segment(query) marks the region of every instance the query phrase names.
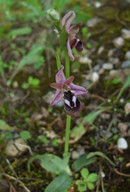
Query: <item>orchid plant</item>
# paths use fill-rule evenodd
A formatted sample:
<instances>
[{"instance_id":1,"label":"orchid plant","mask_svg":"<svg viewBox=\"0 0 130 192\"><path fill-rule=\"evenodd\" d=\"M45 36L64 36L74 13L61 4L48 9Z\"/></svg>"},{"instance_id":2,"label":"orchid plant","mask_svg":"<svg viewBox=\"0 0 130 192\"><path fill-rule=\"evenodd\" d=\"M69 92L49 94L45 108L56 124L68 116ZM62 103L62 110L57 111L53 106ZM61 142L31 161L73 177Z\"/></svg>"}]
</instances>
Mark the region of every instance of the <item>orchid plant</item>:
<instances>
[{"instance_id":1,"label":"orchid plant","mask_svg":"<svg viewBox=\"0 0 130 192\"><path fill-rule=\"evenodd\" d=\"M70 59L74 61L74 56L72 53L72 49L75 48L79 51L83 51L83 44L81 40L76 36L80 28L76 25L71 25L72 22L76 16L75 12L71 10L63 17L60 23L60 27L58 27L54 30L57 34L60 41L60 45L63 50L65 50L65 76L63 72L64 68L64 67L60 62L60 58L56 52L57 67L59 71L57 72L56 77L56 83L52 83L50 86L56 89L56 92L50 103L51 105L55 105L62 101L64 102L64 111L67 115L66 125L65 144L64 157L67 157L69 160L69 151L68 153L69 147L69 136L71 120L71 116L79 116L83 108L83 106L81 102L77 97L77 96L86 94L88 92L84 87L76 85L73 83L74 77L70 75Z\"/></svg>"},{"instance_id":2,"label":"orchid plant","mask_svg":"<svg viewBox=\"0 0 130 192\"><path fill-rule=\"evenodd\" d=\"M74 79L74 76L70 76L70 59L74 61L74 56L72 53L72 49L75 48L79 51L83 51L83 45L81 41L77 38L76 34L77 34L79 29L76 25L72 26L71 25L72 22L75 17L76 16L74 11L69 11L63 18L58 26L58 25L54 25L58 27L55 30L55 31L58 35L58 37L60 41L60 47L64 50L65 60L65 66L61 64L59 54L60 53L56 51L56 59L57 67L58 71L55 77L56 82L49 84L52 88L56 89L56 93L55 94L50 102L50 105L53 106L59 103L59 102L63 102L64 104L64 113L65 111L67 117L66 122L65 140L65 144L63 156L63 159L55 155L50 154L36 155L37 156L31 158L29 164L35 159L39 159L41 163L41 166L45 168L45 169L54 173L59 174L48 186L45 190L45 192L57 192L59 191L66 192L72 182L72 175L71 171L69 167L69 160L70 156L69 149L69 138L71 122L71 116L75 117L79 116L83 108L83 105L78 97L78 96L87 94L88 91L83 87L75 84L73 83ZM51 10L50 9L49 13L56 13ZM52 19L52 16L48 17ZM65 73L64 71L65 68Z\"/></svg>"}]
</instances>

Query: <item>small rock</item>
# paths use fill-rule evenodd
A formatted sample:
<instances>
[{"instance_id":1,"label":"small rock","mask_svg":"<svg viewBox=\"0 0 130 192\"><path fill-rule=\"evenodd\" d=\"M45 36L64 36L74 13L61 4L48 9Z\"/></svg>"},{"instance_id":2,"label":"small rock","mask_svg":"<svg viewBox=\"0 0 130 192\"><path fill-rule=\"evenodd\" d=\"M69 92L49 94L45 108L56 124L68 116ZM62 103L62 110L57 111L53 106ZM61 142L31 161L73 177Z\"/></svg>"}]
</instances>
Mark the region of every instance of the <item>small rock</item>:
<instances>
[{"instance_id":1,"label":"small rock","mask_svg":"<svg viewBox=\"0 0 130 192\"><path fill-rule=\"evenodd\" d=\"M101 118L108 120L110 119L110 114L108 113L101 113L100 117L101 115Z\"/></svg>"},{"instance_id":2,"label":"small rock","mask_svg":"<svg viewBox=\"0 0 130 192\"><path fill-rule=\"evenodd\" d=\"M125 39L130 39L130 30L124 29L122 29L121 33L122 31L122 37Z\"/></svg>"},{"instance_id":3,"label":"small rock","mask_svg":"<svg viewBox=\"0 0 130 192\"><path fill-rule=\"evenodd\" d=\"M126 140L122 137L118 139L117 144L117 148L122 149L127 149L128 148L128 144Z\"/></svg>"},{"instance_id":4,"label":"small rock","mask_svg":"<svg viewBox=\"0 0 130 192\"><path fill-rule=\"evenodd\" d=\"M120 98L119 102L120 100L120 103L124 103L125 102L124 98Z\"/></svg>"},{"instance_id":5,"label":"small rock","mask_svg":"<svg viewBox=\"0 0 130 192\"><path fill-rule=\"evenodd\" d=\"M113 57L116 50L115 48L113 49L112 49L108 51L108 55L109 57Z\"/></svg>"},{"instance_id":6,"label":"small rock","mask_svg":"<svg viewBox=\"0 0 130 192\"><path fill-rule=\"evenodd\" d=\"M72 159L76 159L79 158L80 155L79 154L77 151L73 151L72 154Z\"/></svg>"},{"instance_id":7,"label":"small rock","mask_svg":"<svg viewBox=\"0 0 130 192\"><path fill-rule=\"evenodd\" d=\"M87 22L87 26L90 27L95 27L98 23L102 21L103 20L97 17L95 17L91 19Z\"/></svg>"},{"instance_id":8,"label":"small rock","mask_svg":"<svg viewBox=\"0 0 130 192\"><path fill-rule=\"evenodd\" d=\"M127 128L128 127L126 123L120 123L119 122L118 127L121 132L122 133L126 132Z\"/></svg>"},{"instance_id":9,"label":"small rock","mask_svg":"<svg viewBox=\"0 0 130 192\"><path fill-rule=\"evenodd\" d=\"M110 63L104 63L103 65L103 69L108 70L109 70L113 69L113 65Z\"/></svg>"},{"instance_id":10,"label":"small rock","mask_svg":"<svg viewBox=\"0 0 130 192\"><path fill-rule=\"evenodd\" d=\"M123 46L124 44L124 39L121 37L119 37L113 40L114 47L115 46L117 48L119 48Z\"/></svg>"},{"instance_id":11,"label":"small rock","mask_svg":"<svg viewBox=\"0 0 130 192\"><path fill-rule=\"evenodd\" d=\"M127 51L125 55L125 59L128 60L130 60L130 51Z\"/></svg>"},{"instance_id":12,"label":"small rock","mask_svg":"<svg viewBox=\"0 0 130 192\"><path fill-rule=\"evenodd\" d=\"M130 60L126 60L128 61L124 61L121 66L121 68L124 68L122 69L126 68L130 68Z\"/></svg>"},{"instance_id":13,"label":"small rock","mask_svg":"<svg viewBox=\"0 0 130 192\"><path fill-rule=\"evenodd\" d=\"M91 64L92 62L92 60L85 56L86 57L80 57L79 62L83 64Z\"/></svg>"},{"instance_id":14,"label":"small rock","mask_svg":"<svg viewBox=\"0 0 130 192\"><path fill-rule=\"evenodd\" d=\"M14 81L13 83L13 87L16 88L18 88L19 85L17 81Z\"/></svg>"},{"instance_id":15,"label":"small rock","mask_svg":"<svg viewBox=\"0 0 130 192\"><path fill-rule=\"evenodd\" d=\"M93 67L93 71L97 71L95 72L99 71L100 67L101 66L97 65Z\"/></svg>"},{"instance_id":16,"label":"small rock","mask_svg":"<svg viewBox=\"0 0 130 192\"><path fill-rule=\"evenodd\" d=\"M99 47L99 48L97 52L98 55L102 54L102 53L104 50L104 46L103 46Z\"/></svg>"},{"instance_id":17,"label":"small rock","mask_svg":"<svg viewBox=\"0 0 130 192\"><path fill-rule=\"evenodd\" d=\"M102 5L102 3L100 2L95 2L95 6L96 8L100 8Z\"/></svg>"},{"instance_id":18,"label":"small rock","mask_svg":"<svg viewBox=\"0 0 130 192\"><path fill-rule=\"evenodd\" d=\"M125 108L125 113L128 114L130 113L130 103L127 103L124 108Z\"/></svg>"},{"instance_id":19,"label":"small rock","mask_svg":"<svg viewBox=\"0 0 130 192\"><path fill-rule=\"evenodd\" d=\"M26 143L23 139L19 138L18 139L12 140L9 141L7 145L5 150L7 155L8 156L15 157L20 155L25 152L28 148L27 144Z\"/></svg>"},{"instance_id":20,"label":"small rock","mask_svg":"<svg viewBox=\"0 0 130 192\"><path fill-rule=\"evenodd\" d=\"M78 145L77 150L76 152L76 150L72 152L72 159L76 159L80 157L81 155L85 154L85 152L84 148L80 145Z\"/></svg>"},{"instance_id":21,"label":"small rock","mask_svg":"<svg viewBox=\"0 0 130 192\"><path fill-rule=\"evenodd\" d=\"M110 57L109 62L115 65L118 65L120 62L119 58L111 58Z\"/></svg>"},{"instance_id":22,"label":"small rock","mask_svg":"<svg viewBox=\"0 0 130 192\"><path fill-rule=\"evenodd\" d=\"M99 74L97 72L93 72L91 76L91 81L94 83L98 81L99 79Z\"/></svg>"},{"instance_id":23,"label":"small rock","mask_svg":"<svg viewBox=\"0 0 130 192\"><path fill-rule=\"evenodd\" d=\"M101 177L104 178L105 176L105 174L102 170L101 172Z\"/></svg>"}]
</instances>

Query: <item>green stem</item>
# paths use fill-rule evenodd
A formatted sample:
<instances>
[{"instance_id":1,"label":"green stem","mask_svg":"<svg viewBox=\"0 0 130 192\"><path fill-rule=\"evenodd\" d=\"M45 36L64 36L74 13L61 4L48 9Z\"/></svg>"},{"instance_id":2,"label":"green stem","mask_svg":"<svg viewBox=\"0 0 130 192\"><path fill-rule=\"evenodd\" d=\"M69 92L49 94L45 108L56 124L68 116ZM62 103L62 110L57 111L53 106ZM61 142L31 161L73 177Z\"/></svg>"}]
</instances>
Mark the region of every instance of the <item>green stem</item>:
<instances>
[{"instance_id":1,"label":"green stem","mask_svg":"<svg viewBox=\"0 0 130 192\"><path fill-rule=\"evenodd\" d=\"M56 53L56 57L57 69L60 70L61 68L61 64L59 54L59 50L57 48Z\"/></svg>"},{"instance_id":2,"label":"green stem","mask_svg":"<svg viewBox=\"0 0 130 192\"><path fill-rule=\"evenodd\" d=\"M71 120L71 116L69 115L68 114L66 120L66 124L65 139L64 153L64 157L68 157L67 156L69 157L69 136L70 132ZM65 53L65 72L66 80L70 75L70 63L69 60L70 62L69 57L67 51Z\"/></svg>"},{"instance_id":3,"label":"green stem","mask_svg":"<svg viewBox=\"0 0 130 192\"><path fill-rule=\"evenodd\" d=\"M70 75L70 62L67 50L65 53L65 70L66 80Z\"/></svg>"},{"instance_id":4,"label":"green stem","mask_svg":"<svg viewBox=\"0 0 130 192\"><path fill-rule=\"evenodd\" d=\"M69 147L69 138L70 130L71 120L71 116L69 115L67 115L66 124L65 138L65 143L64 152L64 156L68 155Z\"/></svg>"}]
</instances>

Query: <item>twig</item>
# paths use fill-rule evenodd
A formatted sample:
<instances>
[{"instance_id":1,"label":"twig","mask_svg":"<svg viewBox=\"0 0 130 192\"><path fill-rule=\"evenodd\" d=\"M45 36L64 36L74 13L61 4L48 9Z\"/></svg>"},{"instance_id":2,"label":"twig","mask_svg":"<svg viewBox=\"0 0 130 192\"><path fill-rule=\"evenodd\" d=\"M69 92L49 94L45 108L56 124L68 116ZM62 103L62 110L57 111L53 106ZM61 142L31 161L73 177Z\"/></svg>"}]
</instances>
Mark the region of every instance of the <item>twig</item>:
<instances>
[{"instance_id":1,"label":"twig","mask_svg":"<svg viewBox=\"0 0 130 192\"><path fill-rule=\"evenodd\" d=\"M6 178L11 188L10 189L11 191L16 192L15 188L14 187L7 176L5 175ZM2 175L5 174L4 170L0 164L0 167L3 173L1 173Z\"/></svg>"},{"instance_id":2,"label":"twig","mask_svg":"<svg viewBox=\"0 0 130 192\"><path fill-rule=\"evenodd\" d=\"M104 188L104 184L102 174L101 176L102 169L100 164L100 174L101 184L102 192L105 192Z\"/></svg>"},{"instance_id":3,"label":"twig","mask_svg":"<svg viewBox=\"0 0 130 192\"><path fill-rule=\"evenodd\" d=\"M14 174L16 177L16 178L7 174L4 173L4 175L5 175L10 178L16 181L21 184L24 189L28 192L30 192L30 191L25 185L19 178L13 168L8 159L6 159L6 161L8 164L11 170Z\"/></svg>"},{"instance_id":4,"label":"twig","mask_svg":"<svg viewBox=\"0 0 130 192\"><path fill-rule=\"evenodd\" d=\"M115 167L114 172L117 173L119 175L126 177L130 177L130 175L128 174L123 173L119 172Z\"/></svg>"}]
</instances>

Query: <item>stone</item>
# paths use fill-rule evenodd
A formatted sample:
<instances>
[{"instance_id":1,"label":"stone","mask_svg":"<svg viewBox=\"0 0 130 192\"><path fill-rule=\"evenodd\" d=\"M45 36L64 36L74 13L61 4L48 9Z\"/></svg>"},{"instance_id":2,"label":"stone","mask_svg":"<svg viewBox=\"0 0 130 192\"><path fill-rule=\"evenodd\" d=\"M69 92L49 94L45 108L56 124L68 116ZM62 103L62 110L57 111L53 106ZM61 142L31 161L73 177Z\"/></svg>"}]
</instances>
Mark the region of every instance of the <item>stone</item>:
<instances>
[{"instance_id":1,"label":"stone","mask_svg":"<svg viewBox=\"0 0 130 192\"><path fill-rule=\"evenodd\" d=\"M102 54L102 53L104 50L105 49L104 46L100 46L97 52L98 55Z\"/></svg>"},{"instance_id":2,"label":"stone","mask_svg":"<svg viewBox=\"0 0 130 192\"><path fill-rule=\"evenodd\" d=\"M130 68L130 60L126 60L128 61L124 61L121 66L122 69L126 68Z\"/></svg>"},{"instance_id":3,"label":"stone","mask_svg":"<svg viewBox=\"0 0 130 192\"><path fill-rule=\"evenodd\" d=\"M130 112L130 103L126 103L125 108L124 106L125 110L125 113L128 115Z\"/></svg>"},{"instance_id":4,"label":"stone","mask_svg":"<svg viewBox=\"0 0 130 192\"><path fill-rule=\"evenodd\" d=\"M130 39L130 30L126 29L122 29L121 31L122 33L122 37L125 39Z\"/></svg>"},{"instance_id":5,"label":"stone","mask_svg":"<svg viewBox=\"0 0 130 192\"><path fill-rule=\"evenodd\" d=\"M117 148L122 149L127 149L128 148L128 144L125 138L122 137L118 139L117 144Z\"/></svg>"},{"instance_id":6,"label":"stone","mask_svg":"<svg viewBox=\"0 0 130 192\"><path fill-rule=\"evenodd\" d=\"M90 77L92 82L94 83L98 81L99 79L99 74L97 72L93 72L91 75L91 77Z\"/></svg>"},{"instance_id":7,"label":"stone","mask_svg":"<svg viewBox=\"0 0 130 192\"><path fill-rule=\"evenodd\" d=\"M118 65L120 62L119 58L112 58L112 56L109 60L109 62L115 65Z\"/></svg>"},{"instance_id":8,"label":"stone","mask_svg":"<svg viewBox=\"0 0 130 192\"><path fill-rule=\"evenodd\" d=\"M119 130L123 133L127 131L128 125L125 123L119 123L118 126Z\"/></svg>"},{"instance_id":9,"label":"stone","mask_svg":"<svg viewBox=\"0 0 130 192\"><path fill-rule=\"evenodd\" d=\"M104 63L103 65L103 69L108 70L114 69L113 68L113 67L112 63Z\"/></svg>"},{"instance_id":10,"label":"stone","mask_svg":"<svg viewBox=\"0 0 130 192\"><path fill-rule=\"evenodd\" d=\"M87 23L87 26L90 27L95 27L98 23L102 21L102 19L97 17L93 17L95 18L91 18Z\"/></svg>"},{"instance_id":11,"label":"stone","mask_svg":"<svg viewBox=\"0 0 130 192\"><path fill-rule=\"evenodd\" d=\"M125 55L125 59L128 60L130 60L130 51L127 51Z\"/></svg>"},{"instance_id":12,"label":"stone","mask_svg":"<svg viewBox=\"0 0 130 192\"><path fill-rule=\"evenodd\" d=\"M86 56L82 57L80 57L79 60L80 63L85 64L91 64L92 62L93 61Z\"/></svg>"},{"instance_id":13,"label":"stone","mask_svg":"<svg viewBox=\"0 0 130 192\"><path fill-rule=\"evenodd\" d=\"M26 151L27 151L28 147L28 146L25 141L21 138L18 138L14 140L10 140L7 144L5 151L6 151L6 155L11 157L15 157L20 155Z\"/></svg>"},{"instance_id":14,"label":"stone","mask_svg":"<svg viewBox=\"0 0 130 192\"><path fill-rule=\"evenodd\" d=\"M122 37L118 37L114 39L113 42L114 46L117 48L121 48L124 44L124 39Z\"/></svg>"},{"instance_id":15,"label":"stone","mask_svg":"<svg viewBox=\"0 0 130 192\"><path fill-rule=\"evenodd\" d=\"M96 65L93 67L93 71L97 71L95 72L99 71L100 67L100 65L96 64L98 65Z\"/></svg>"}]
</instances>

